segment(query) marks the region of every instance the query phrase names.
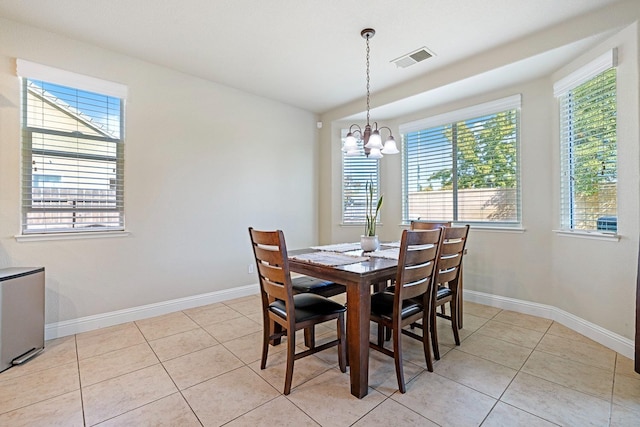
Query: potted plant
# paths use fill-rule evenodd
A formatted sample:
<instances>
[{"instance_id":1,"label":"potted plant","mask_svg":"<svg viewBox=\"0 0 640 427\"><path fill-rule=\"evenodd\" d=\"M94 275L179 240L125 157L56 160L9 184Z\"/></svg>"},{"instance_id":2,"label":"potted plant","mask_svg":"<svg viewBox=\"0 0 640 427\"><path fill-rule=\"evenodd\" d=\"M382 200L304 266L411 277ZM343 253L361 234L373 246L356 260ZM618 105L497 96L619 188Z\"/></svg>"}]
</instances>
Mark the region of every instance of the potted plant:
<instances>
[{"instance_id":1,"label":"potted plant","mask_svg":"<svg viewBox=\"0 0 640 427\"><path fill-rule=\"evenodd\" d=\"M379 246L378 236L376 234L376 227L378 214L383 202L383 196L381 195L378 200L374 210L374 190L373 183L371 180L366 183L366 201L365 216L366 220L365 227L365 233L361 237L361 248L365 251L375 251Z\"/></svg>"}]
</instances>

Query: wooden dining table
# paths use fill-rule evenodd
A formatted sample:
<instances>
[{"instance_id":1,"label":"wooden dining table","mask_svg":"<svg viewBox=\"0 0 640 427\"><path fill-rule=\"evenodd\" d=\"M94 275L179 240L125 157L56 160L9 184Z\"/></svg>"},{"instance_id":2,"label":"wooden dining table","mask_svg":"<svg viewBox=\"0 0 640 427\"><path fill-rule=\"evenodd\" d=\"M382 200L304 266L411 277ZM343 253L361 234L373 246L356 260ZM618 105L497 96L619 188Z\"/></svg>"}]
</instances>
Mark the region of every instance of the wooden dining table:
<instances>
[{"instance_id":1,"label":"wooden dining table","mask_svg":"<svg viewBox=\"0 0 640 427\"><path fill-rule=\"evenodd\" d=\"M372 287L376 290L380 290L386 285L388 281L394 279L397 271L397 258L389 258L369 256L360 250L343 251L341 255L353 257L356 262L338 265L329 265L311 262L295 258L304 255L318 253L322 250L309 248L289 251L289 267L292 272L331 281L345 286L347 297L347 340L350 370L350 377L351 393L358 398L364 398L368 392L368 381L370 318L370 298ZM462 328L462 279L459 283L459 328ZM393 250L393 246L386 246L382 243L380 250Z\"/></svg>"},{"instance_id":2,"label":"wooden dining table","mask_svg":"<svg viewBox=\"0 0 640 427\"><path fill-rule=\"evenodd\" d=\"M372 286L382 284L395 277L397 269L397 259L374 257L348 264L329 266L297 259L295 255L313 253L313 249L289 251L289 266L291 271L341 284L346 287L347 302L347 340L350 370L351 393L358 398L366 397L368 390L369 345L370 323L370 298ZM345 255L362 256L362 251L345 252Z\"/></svg>"}]
</instances>

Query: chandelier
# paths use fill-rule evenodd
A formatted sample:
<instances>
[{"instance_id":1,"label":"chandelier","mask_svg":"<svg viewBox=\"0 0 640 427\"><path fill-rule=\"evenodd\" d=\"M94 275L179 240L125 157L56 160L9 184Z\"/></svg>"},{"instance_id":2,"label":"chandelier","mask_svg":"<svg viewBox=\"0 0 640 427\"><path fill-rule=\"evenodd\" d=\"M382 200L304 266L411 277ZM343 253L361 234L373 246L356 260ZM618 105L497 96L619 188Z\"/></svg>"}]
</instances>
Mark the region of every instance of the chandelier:
<instances>
[{"instance_id":1,"label":"chandelier","mask_svg":"<svg viewBox=\"0 0 640 427\"><path fill-rule=\"evenodd\" d=\"M377 122L373 122L373 130L370 124L370 52L369 41L375 34L375 29L367 28L361 31L361 35L366 41L366 87L367 91L366 104L366 124L364 130L357 124L352 124L346 137L343 149L346 156L357 156L361 155L362 151L358 149L357 139L353 134L358 134L364 145L364 152L367 157L374 159L379 159L383 157L383 154L395 154L399 153L395 140L390 129L385 126L378 128ZM383 146L380 132L385 129L390 133Z\"/></svg>"}]
</instances>

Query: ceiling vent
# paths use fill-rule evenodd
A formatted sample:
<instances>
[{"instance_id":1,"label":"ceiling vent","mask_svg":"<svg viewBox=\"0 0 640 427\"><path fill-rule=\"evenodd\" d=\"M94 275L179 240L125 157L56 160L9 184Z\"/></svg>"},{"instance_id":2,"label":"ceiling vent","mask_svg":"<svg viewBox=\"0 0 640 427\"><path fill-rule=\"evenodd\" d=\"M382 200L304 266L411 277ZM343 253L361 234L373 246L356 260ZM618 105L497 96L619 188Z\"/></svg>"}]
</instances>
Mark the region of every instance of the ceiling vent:
<instances>
[{"instance_id":1,"label":"ceiling vent","mask_svg":"<svg viewBox=\"0 0 640 427\"><path fill-rule=\"evenodd\" d=\"M425 47L422 48L393 60L391 62L396 64L397 67L405 68L432 57L434 54Z\"/></svg>"}]
</instances>

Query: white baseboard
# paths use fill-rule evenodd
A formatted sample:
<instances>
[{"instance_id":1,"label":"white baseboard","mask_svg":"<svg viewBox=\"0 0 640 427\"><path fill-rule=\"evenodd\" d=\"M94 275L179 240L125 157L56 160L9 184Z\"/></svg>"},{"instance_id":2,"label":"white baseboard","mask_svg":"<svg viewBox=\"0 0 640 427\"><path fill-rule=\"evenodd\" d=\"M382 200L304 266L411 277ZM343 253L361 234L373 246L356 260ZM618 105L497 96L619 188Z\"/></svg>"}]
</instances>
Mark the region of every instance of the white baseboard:
<instances>
[{"instance_id":1,"label":"white baseboard","mask_svg":"<svg viewBox=\"0 0 640 427\"><path fill-rule=\"evenodd\" d=\"M235 288L229 289L147 305L64 321L52 323L45 325L45 340L47 340L89 331L101 328L157 316L173 312L251 295L256 295L260 292L257 284Z\"/></svg>"},{"instance_id":2,"label":"white baseboard","mask_svg":"<svg viewBox=\"0 0 640 427\"><path fill-rule=\"evenodd\" d=\"M526 314L537 316L555 321L631 359L634 359L634 344L633 340L621 336L567 312L552 306L483 293L465 289L464 292L464 299L468 301Z\"/></svg>"},{"instance_id":3,"label":"white baseboard","mask_svg":"<svg viewBox=\"0 0 640 427\"><path fill-rule=\"evenodd\" d=\"M258 285L254 284L241 287L167 301L86 317L53 323L45 325L45 340L57 338L133 321L144 319L173 312L251 295L257 295L259 291ZM634 359L634 342L628 339L562 310L552 306L484 293L465 289L464 294L464 300L553 320L631 359Z\"/></svg>"}]
</instances>

